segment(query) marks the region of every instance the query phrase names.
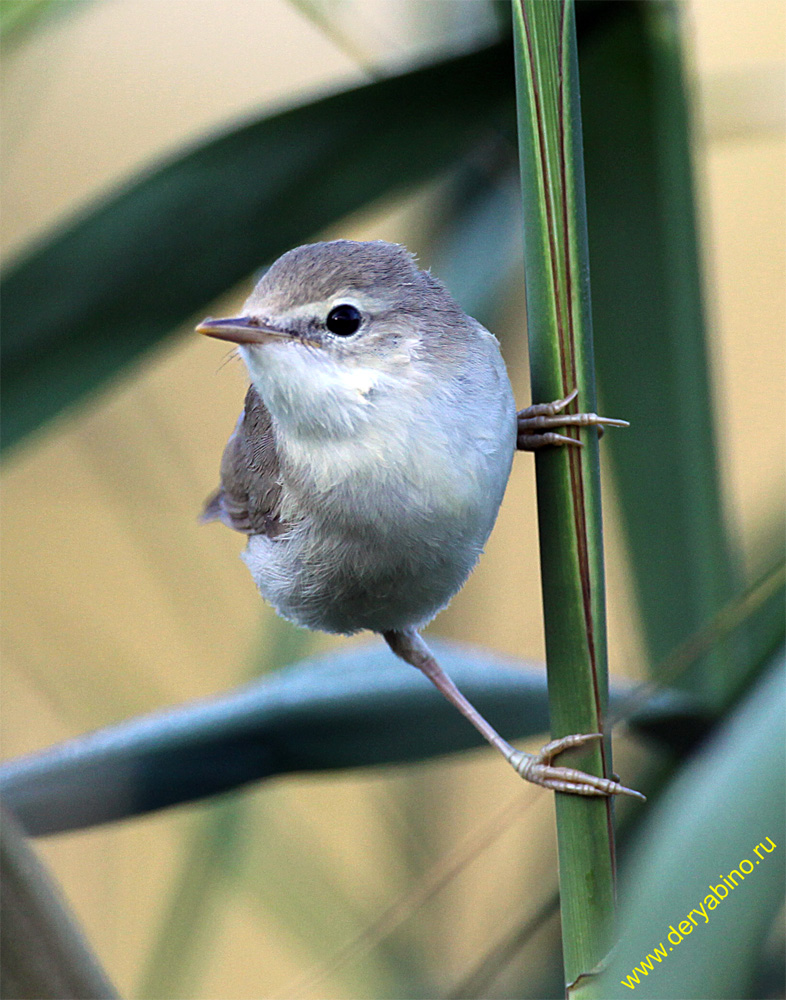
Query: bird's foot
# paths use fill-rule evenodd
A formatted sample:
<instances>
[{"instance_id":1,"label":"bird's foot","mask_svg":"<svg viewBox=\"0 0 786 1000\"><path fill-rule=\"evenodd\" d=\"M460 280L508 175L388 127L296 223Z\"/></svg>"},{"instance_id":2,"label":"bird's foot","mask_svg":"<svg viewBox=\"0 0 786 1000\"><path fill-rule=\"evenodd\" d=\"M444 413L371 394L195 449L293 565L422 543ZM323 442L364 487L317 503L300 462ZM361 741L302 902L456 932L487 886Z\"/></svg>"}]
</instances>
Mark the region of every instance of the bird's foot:
<instances>
[{"instance_id":1,"label":"bird's foot","mask_svg":"<svg viewBox=\"0 0 786 1000\"><path fill-rule=\"evenodd\" d=\"M590 741L603 738L600 733L570 735L549 742L535 755L516 750L505 756L520 776L526 780L555 791L590 796L608 796L620 794L631 795L644 801L645 797L640 793L624 786L614 780L589 774L575 769L551 765L553 759L565 750L582 746Z\"/></svg>"},{"instance_id":2,"label":"bird's foot","mask_svg":"<svg viewBox=\"0 0 786 1000\"><path fill-rule=\"evenodd\" d=\"M555 432L553 428L596 426L601 436L605 426L627 427L629 422L618 419L601 417L594 413L565 414L561 412L578 397L578 389L574 389L567 397L549 403L533 405L517 413L518 432L517 450L534 450L551 445L570 445L582 447L582 443L579 439Z\"/></svg>"}]
</instances>

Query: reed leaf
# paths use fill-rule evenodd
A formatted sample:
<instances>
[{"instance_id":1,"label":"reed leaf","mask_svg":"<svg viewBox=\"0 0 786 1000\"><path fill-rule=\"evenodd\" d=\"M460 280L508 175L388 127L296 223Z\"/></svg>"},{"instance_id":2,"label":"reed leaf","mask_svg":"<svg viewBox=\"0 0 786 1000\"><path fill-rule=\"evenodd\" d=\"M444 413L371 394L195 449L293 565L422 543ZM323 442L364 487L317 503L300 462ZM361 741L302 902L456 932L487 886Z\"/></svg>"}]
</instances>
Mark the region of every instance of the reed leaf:
<instances>
[{"instance_id":1,"label":"reed leaf","mask_svg":"<svg viewBox=\"0 0 786 1000\"><path fill-rule=\"evenodd\" d=\"M682 770L638 832L634 853L621 894L621 937L602 976L601 995L609 1000L632 995L660 1000L694 1000L764 996L753 987L764 938L784 899L786 804L783 751L786 734L786 692L783 650L779 651L754 688L696 756ZM755 848L769 837L765 850Z\"/></svg>"},{"instance_id":2,"label":"reed leaf","mask_svg":"<svg viewBox=\"0 0 786 1000\"><path fill-rule=\"evenodd\" d=\"M0 946L0 994L5 998L38 998L42 1000L67 997L77 1000L105 1000L119 996L89 946L52 877L29 845L15 817L4 804L0 810L0 875L3 889L0 904L3 931Z\"/></svg>"},{"instance_id":3,"label":"reed leaf","mask_svg":"<svg viewBox=\"0 0 786 1000\"><path fill-rule=\"evenodd\" d=\"M31 834L51 833L104 823L216 794L279 774L409 762L487 744L418 672L396 660L384 646L377 644L308 659L223 695L128 720L0 766L0 792ZM543 670L529 669L485 651L432 641L441 662L484 715L512 740L544 733L548 726L547 692ZM639 712L638 720L649 732L660 723L695 727L703 723L692 698L665 692ZM630 691L617 691L616 703L630 703Z\"/></svg>"},{"instance_id":4,"label":"reed leaf","mask_svg":"<svg viewBox=\"0 0 786 1000\"><path fill-rule=\"evenodd\" d=\"M508 47L492 46L246 122L177 155L154 168L59 230L11 265L1 284L4 316L2 388L2 446L10 446L101 385L220 294L286 250L374 199L399 193L435 176L510 116Z\"/></svg>"},{"instance_id":5,"label":"reed leaf","mask_svg":"<svg viewBox=\"0 0 786 1000\"><path fill-rule=\"evenodd\" d=\"M738 559L725 519L717 454L694 193L690 104L683 63L679 4L613 3L601 30L586 34L580 53L590 256L593 276L592 312L596 329L603 332L595 348L603 407L632 421L628 433L609 435L609 451L651 668L702 627L741 589ZM680 682L719 706L737 683L734 666L746 663L735 648L718 646Z\"/></svg>"}]
</instances>

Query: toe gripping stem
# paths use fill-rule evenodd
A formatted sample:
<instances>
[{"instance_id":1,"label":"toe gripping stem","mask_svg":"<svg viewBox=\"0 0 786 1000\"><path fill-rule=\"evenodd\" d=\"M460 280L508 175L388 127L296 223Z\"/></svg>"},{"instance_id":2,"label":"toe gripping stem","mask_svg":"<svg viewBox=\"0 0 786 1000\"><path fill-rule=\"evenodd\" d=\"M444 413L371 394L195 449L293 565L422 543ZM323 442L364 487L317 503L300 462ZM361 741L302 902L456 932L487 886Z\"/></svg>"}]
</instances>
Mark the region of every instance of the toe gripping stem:
<instances>
[{"instance_id":1,"label":"toe gripping stem","mask_svg":"<svg viewBox=\"0 0 786 1000\"><path fill-rule=\"evenodd\" d=\"M553 759L565 750L581 746L593 740L602 739L602 734L597 733L589 734L574 734L554 740L547 744L535 755L512 749L506 755L507 759L521 777L529 781L555 791L588 796L608 796L620 794L630 795L645 802L645 797L639 792L629 788L614 780L585 773L576 769L552 765Z\"/></svg>"},{"instance_id":2,"label":"toe gripping stem","mask_svg":"<svg viewBox=\"0 0 786 1000\"><path fill-rule=\"evenodd\" d=\"M565 397L549 403L535 404L517 413L517 425L518 429L517 448L521 450L533 450L552 445L568 445L583 447L580 439L556 432L555 428L582 427L597 427L600 436L606 426L623 427L629 426L628 422L620 419L603 417L593 413L563 414L564 409L577 398L579 389L575 389Z\"/></svg>"}]
</instances>

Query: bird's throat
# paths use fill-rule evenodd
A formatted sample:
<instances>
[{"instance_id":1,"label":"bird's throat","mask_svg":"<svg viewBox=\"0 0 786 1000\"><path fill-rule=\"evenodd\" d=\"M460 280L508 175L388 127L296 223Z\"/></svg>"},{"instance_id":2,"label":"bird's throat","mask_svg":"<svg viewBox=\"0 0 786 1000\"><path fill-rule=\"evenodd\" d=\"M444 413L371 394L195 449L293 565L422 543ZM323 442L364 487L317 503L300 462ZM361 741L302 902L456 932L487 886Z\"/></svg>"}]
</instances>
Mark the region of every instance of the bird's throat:
<instances>
[{"instance_id":1,"label":"bird's throat","mask_svg":"<svg viewBox=\"0 0 786 1000\"><path fill-rule=\"evenodd\" d=\"M241 349L251 380L269 411L278 430L284 437L323 443L351 439L364 432L375 419L385 376L375 369L352 361L337 362L323 350L296 343L266 345L257 349Z\"/></svg>"}]
</instances>

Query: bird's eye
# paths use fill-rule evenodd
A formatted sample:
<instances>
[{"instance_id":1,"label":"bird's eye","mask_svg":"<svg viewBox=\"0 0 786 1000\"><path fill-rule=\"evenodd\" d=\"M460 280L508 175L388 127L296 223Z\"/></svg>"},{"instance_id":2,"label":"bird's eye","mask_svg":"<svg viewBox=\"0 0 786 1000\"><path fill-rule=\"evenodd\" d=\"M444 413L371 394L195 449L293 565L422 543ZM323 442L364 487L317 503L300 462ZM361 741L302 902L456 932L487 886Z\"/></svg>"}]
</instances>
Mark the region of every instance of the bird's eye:
<instances>
[{"instance_id":1,"label":"bird's eye","mask_svg":"<svg viewBox=\"0 0 786 1000\"><path fill-rule=\"evenodd\" d=\"M358 309L350 304L340 304L332 309L327 317L326 324L328 330L338 336L350 336L357 332L362 322L362 316Z\"/></svg>"}]
</instances>

